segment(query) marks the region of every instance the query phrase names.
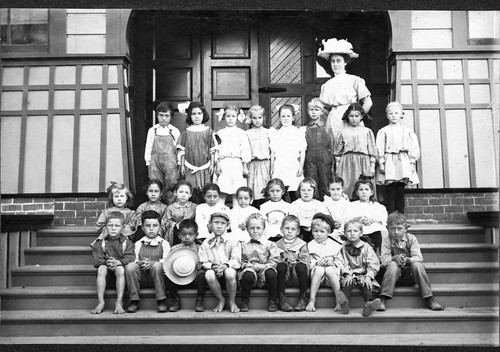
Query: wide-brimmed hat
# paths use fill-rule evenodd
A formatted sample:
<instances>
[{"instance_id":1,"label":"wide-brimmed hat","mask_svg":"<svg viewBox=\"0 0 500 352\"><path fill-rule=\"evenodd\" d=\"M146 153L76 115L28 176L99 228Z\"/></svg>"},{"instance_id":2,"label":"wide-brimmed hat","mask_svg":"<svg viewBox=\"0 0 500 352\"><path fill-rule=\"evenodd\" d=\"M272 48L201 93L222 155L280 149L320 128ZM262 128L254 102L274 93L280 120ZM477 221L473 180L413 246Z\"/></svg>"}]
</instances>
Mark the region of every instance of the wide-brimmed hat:
<instances>
[{"instance_id":1,"label":"wide-brimmed hat","mask_svg":"<svg viewBox=\"0 0 500 352\"><path fill-rule=\"evenodd\" d=\"M164 263L164 271L167 277L174 283L180 285L185 285L191 283L195 278L197 274L197 264L199 260L198 254L193 249L185 247L187 248L181 248L169 254Z\"/></svg>"},{"instance_id":2,"label":"wide-brimmed hat","mask_svg":"<svg viewBox=\"0 0 500 352\"><path fill-rule=\"evenodd\" d=\"M356 58L360 56L352 50L353 48L351 43L344 39L338 40L335 38L324 40L322 42L323 49L318 52L317 56L327 60L329 59L330 55L335 54L343 54L347 55L351 58Z\"/></svg>"}]
</instances>

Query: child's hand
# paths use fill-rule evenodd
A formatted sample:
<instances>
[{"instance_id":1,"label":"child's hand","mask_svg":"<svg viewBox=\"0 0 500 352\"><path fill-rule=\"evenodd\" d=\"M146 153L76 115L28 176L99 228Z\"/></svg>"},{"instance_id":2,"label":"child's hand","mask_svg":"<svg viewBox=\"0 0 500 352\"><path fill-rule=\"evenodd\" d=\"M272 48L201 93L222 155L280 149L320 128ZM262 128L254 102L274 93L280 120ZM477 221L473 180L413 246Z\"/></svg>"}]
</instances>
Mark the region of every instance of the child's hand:
<instances>
[{"instance_id":1,"label":"child's hand","mask_svg":"<svg viewBox=\"0 0 500 352\"><path fill-rule=\"evenodd\" d=\"M334 220L334 229L340 229L341 227L341 222L337 220Z\"/></svg>"},{"instance_id":2,"label":"child's hand","mask_svg":"<svg viewBox=\"0 0 500 352\"><path fill-rule=\"evenodd\" d=\"M185 168L185 167L182 163L180 166L179 172L181 176L185 176L186 175Z\"/></svg>"},{"instance_id":3,"label":"child's hand","mask_svg":"<svg viewBox=\"0 0 500 352\"><path fill-rule=\"evenodd\" d=\"M238 226L240 230L245 231L246 229L246 225L243 221L243 223L240 223Z\"/></svg>"},{"instance_id":4,"label":"child's hand","mask_svg":"<svg viewBox=\"0 0 500 352\"><path fill-rule=\"evenodd\" d=\"M353 277L350 275L345 276L342 280L342 284L343 286L347 286L351 285L353 281Z\"/></svg>"},{"instance_id":5,"label":"child's hand","mask_svg":"<svg viewBox=\"0 0 500 352\"><path fill-rule=\"evenodd\" d=\"M379 163L379 171L381 174L385 174L385 163L381 163L380 165Z\"/></svg>"},{"instance_id":6,"label":"child's hand","mask_svg":"<svg viewBox=\"0 0 500 352\"><path fill-rule=\"evenodd\" d=\"M415 162L412 162L410 163L411 167L413 173L416 173L416 166Z\"/></svg>"},{"instance_id":7,"label":"child's hand","mask_svg":"<svg viewBox=\"0 0 500 352\"><path fill-rule=\"evenodd\" d=\"M362 286L364 286L370 290L372 290L373 286L372 278L366 275L365 274L362 284Z\"/></svg>"},{"instance_id":8,"label":"child's hand","mask_svg":"<svg viewBox=\"0 0 500 352\"><path fill-rule=\"evenodd\" d=\"M209 170L209 174L212 175L213 175L214 171L214 166L211 164L210 163Z\"/></svg>"},{"instance_id":9,"label":"child's hand","mask_svg":"<svg viewBox=\"0 0 500 352\"><path fill-rule=\"evenodd\" d=\"M140 265L143 271L150 270L154 264L154 261L150 260L147 257L140 262Z\"/></svg>"},{"instance_id":10,"label":"child's hand","mask_svg":"<svg viewBox=\"0 0 500 352\"><path fill-rule=\"evenodd\" d=\"M197 271L198 270L202 269L203 265L202 267L202 262L198 262L196 266Z\"/></svg>"},{"instance_id":11,"label":"child's hand","mask_svg":"<svg viewBox=\"0 0 500 352\"><path fill-rule=\"evenodd\" d=\"M298 177L302 177L303 175L303 168L299 168L297 171L296 176Z\"/></svg>"},{"instance_id":12,"label":"child's hand","mask_svg":"<svg viewBox=\"0 0 500 352\"><path fill-rule=\"evenodd\" d=\"M370 169L369 175L366 176L371 176L371 177L375 176L375 163L371 163L370 168Z\"/></svg>"},{"instance_id":13,"label":"child's hand","mask_svg":"<svg viewBox=\"0 0 500 352\"><path fill-rule=\"evenodd\" d=\"M215 171L214 171L217 176L221 176L220 175L222 172L222 167L221 169L220 164L221 163L217 162L215 167Z\"/></svg>"},{"instance_id":14,"label":"child's hand","mask_svg":"<svg viewBox=\"0 0 500 352\"><path fill-rule=\"evenodd\" d=\"M106 264L108 268L109 269L113 271L117 268L115 267L121 264L121 262L112 257L108 257L110 258L106 259Z\"/></svg>"},{"instance_id":15,"label":"child's hand","mask_svg":"<svg viewBox=\"0 0 500 352\"><path fill-rule=\"evenodd\" d=\"M404 254L397 254L392 257L392 260L396 262L396 263L399 267L403 267L405 265L406 261L406 255Z\"/></svg>"},{"instance_id":16,"label":"child's hand","mask_svg":"<svg viewBox=\"0 0 500 352\"><path fill-rule=\"evenodd\" d=\"M249 174L249 171L247 163L243 163L243 167L242 171L244 179L245 178L247 178Z\"/></svg>"},{"instance_id":17,"label":"child's hand","mask_svg":"<svg viewBox=\"0 0 500 352\"><path fill-rule=\"evenodd\" d=\"M222 277L224 273L224 271L229 267L225 264L221 264L223 265L217 265L214 270L215 271L217 276L220 277Z\"/></svg>"}]
</instances>

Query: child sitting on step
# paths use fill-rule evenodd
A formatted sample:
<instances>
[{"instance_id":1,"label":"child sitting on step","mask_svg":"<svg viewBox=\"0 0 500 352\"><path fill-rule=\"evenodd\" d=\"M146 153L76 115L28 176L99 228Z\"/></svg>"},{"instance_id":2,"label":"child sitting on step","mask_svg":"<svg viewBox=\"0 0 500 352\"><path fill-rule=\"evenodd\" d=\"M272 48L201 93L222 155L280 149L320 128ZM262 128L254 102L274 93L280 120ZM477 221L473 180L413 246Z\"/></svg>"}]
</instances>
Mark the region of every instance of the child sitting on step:
<instances>
[{"instance_id":1,"label":"child sitting on step","mask_svg":"<svg viewBox=\"0 0 500 352\"><path fill-rule=\"evenodd\" d=\"M406 217L397 211L395 211L388 216L387 224L389 236L383 239L382 245L381 256L382 266L386 268L383 278L380 295L381 303L379 310L386 311L386 300L392 298L395 285L411 286L418 284L423 299L428 307L432 310L443 310L444 308L434 300L429 280L423 263L423 259L417 238L413 235L406 232L408 227Z\"/></svg>"},{"instance_id":2,"label":"child sitting on step","mask_svg":"<svg viewBox=\"0 0 500 352\"><path fill-rule=\"evenodd\" d=\"M102 239L98 239L91 244L94 261L94 267L97 268L97 275L96 284L97 288L98 304L91 312L93 314L99 314L103 311L105 304L104 295L107 284L112 284L115 280L117 296L114 313L119 314L125 313L123 306L123 296L125 288L125 266L134 261L135 257L134 245L132 241L128 240L122 233L124 226L125 218L120 211L115 211L108 214L106 221L106 225L107 235Z\"/></svg>"}]
</instances>

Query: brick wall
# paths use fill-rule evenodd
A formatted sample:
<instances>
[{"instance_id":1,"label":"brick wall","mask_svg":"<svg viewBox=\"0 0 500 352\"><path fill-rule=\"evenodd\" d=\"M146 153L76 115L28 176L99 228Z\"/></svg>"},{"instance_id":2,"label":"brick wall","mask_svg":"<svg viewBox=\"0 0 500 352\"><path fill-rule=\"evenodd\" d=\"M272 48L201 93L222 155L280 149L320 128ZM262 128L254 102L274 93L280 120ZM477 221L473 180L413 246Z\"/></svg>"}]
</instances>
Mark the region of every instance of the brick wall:
<instances>
[{"instance_id":1,"label":"brick wall","mask_svg":"<svg viewBox=\"0 0 500 352\"><path fill-rule=\"evenodd\" d=\"M409 193L405 194L405 212L409 220L415 223L467 223L467 212L478 211L499 211L499 196L498 192L489 192L487 193Z\"/></svg>"},{"instance_id":2,"label":"brick wall","mask_svg":"<svg viewBox=\"0 0 500 352\"><path fill-rule=\"evenodd\" d=\"M26 214L49 214L54 215L54 226L66 225L73 226L94 226L100 213L105 209L107 202L107 197L76 197L54 198L28 198L23 197L19 198L1 198L1 210L2 214L13 214L17 215Z\"/></svg>"}]
</instances>

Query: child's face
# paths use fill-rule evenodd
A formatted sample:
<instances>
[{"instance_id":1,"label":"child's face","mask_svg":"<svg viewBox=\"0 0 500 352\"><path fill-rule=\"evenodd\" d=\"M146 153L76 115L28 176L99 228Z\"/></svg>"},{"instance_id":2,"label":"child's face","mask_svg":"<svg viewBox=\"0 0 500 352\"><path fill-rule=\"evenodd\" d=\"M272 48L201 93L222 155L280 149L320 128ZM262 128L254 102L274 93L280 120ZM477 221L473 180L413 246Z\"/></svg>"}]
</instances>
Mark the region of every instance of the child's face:
<instances>
[{"instance_id":1,"label":"child's face","mask_svg":"<svg viewBox=\"0 0 500 352\"><path fill-rule=\"evenodd\" d=\"M314 106L308 108L308 112L311 120L316 121L321 117L323 111L320 107Z\"/></svg>"},{"instance_id":2,"label":"child's face","mask_svg":"<svg viewBox=\"0 0 500 352\"><path fill-rule=\"evenodd\" d=\"M349 124L354 127L355 127L359 126L362 118L361 113L361 112L355 110L351 110L348 116Z\"/></svg>"},{"instance_id":3,"label":"child's face","mask_svg":"<svg viewBox=\"0 0 500 352\"><path fill-rule=\"evenodd\" d=\"M307 182L303 182L300 186L300 195L302 200L306 202L312 201L314 196L314 189L311 185L311 184Z\"/></svg>"},{"instance_id":4,"label":"child's face","mask_svg":"<svg viewBox=\"0 0 500 352\"><path fill-rule=\"evenodd\" d=\"M147 237L152 239L157 237L159 233L161 227L160 226L160 222L156 219L146 219L143 224L142 227L144 232L146 236Z\"/></svg>"},{"instance_id":5,"label":"child's face","mask_svg":"<svg viewBox=\"0 0 500 352\"><path fill-rule=\"evenodd\" d=\"M258 112L252 112L251 115L251 124L256 128L258 128L262 126L263 124L264 118L262 114Z\"/></svg>"},{"instance_id":6,"label":"child's face","mask_svg":"<svg viewBox=\"0 0 500 352\"><path fill-rule=\"evenodd\" d=\"M186 228L182 228L179 233L179 238L181 242L184 246L189 246L193 244L198 235L194 228L188 228L190 227Z\"/></svg>"},{"instance_id":7,"label":"child's face","mask_svg":"<svg viewBox=\"0 0 500 352\"><path fill-rule=\"evenodd\" d=\"M295 239L298 235L300 230L299 225L294 221L286 221L280 229L283 236L286 240L291 241Z\"/></svg>"},{"instance_id":8,"label":"child's face","mask_svg":"<svg viewBox=\"0 0 500 352\"><path fill-rule=\"evenodd\" d=\"M396 124L400 122L402 118L403 114L403 112L399 107L395 106L391 106L387 111L386 114L388 119L391 124Z\"/></svg>"},{"instance_id":9,"label":"child's face","mask_svg":"<svg viewBox=\"0 0 500 352\"><path fill-rule=\"evenodd\" d=\"M236 125L237 119L237 112L233 110L226 110L225 114L224 115L226 122L226 123L228 127L232 127Z\"/></svg>"},{"instance_id":10,"label":"child's face","mask_svg":"<svg viewBox=\"0 0 500 352\"><path fill-rule=\"evenodd\" d=\"M203 112L201 109L202 108L195 107L197 108L193 108L191 112L191 118L193 125L201 125L204 117Z\"/></svg>"},{"instance_id":11,"label":"child's face","mask_svg":"<svg viewBox=\"0 0 500 352\"><path fill-rule=\"evenodd\" d=\"M361 202L369 202L371 197L373 194L373 192L371 188L368 184L360 184L357 189L356 192Z\"/></svg>"},{"instance_id":12,"label":"child's face","mask_svg":"<svg viewBox=\"0 0 500 352\"><path fill-rule=\"evenodd\" d=\"M357 243L360 239L363 233L361 226L361 224L355 223L351 223L346 226L346 227L344 232L347 240L348 241L352 243Z\"/></svg>"},{"instance_id":13,"label":"child's face","mask_svg":"<svg viewBox=\"0 0 500 352\"><path fill-rule=\"evenodd\" d=\"M106 224L106 228L108 233L111 237L116 237L120 235L123 227L123 223L121 219L109 219Z\"/></svg>"},{"instance_id":14,"label":"child's face","mask_svg":"<svg viewBox=\"0 0 500 352\"><path fill-rule=\"evenodd\" d=\"M332 183L329 185L329 189L330 195L332 200L337 201L341 199L343 191L343 188L341 184L339 183Z\"/></svg>"},{"instance_id":15,"label":"child's face","mask_svg":"<svg viewBox=\"0 0 500 352\"><path fill-rule=\"evenodd\" d=\"M175 192L176 198L177 196L177 200L180 204L184 204L188 201L191 196L191 192L190 188L186 185L181 185Z\"/></svg>"},{"instance_id":16,"label":"child's face","mask_svg":"<svg viewBox=\"0 0 500 352\"><path fill-rule=\"evenodd\" d=\"M169 111L165 111L167 112L158 112L157 114L157 118L160 125L160 126L165 127L170 123L171 119L171 112Z\"/></svg>"},{"instance_id":17,"label":"child's face","mask_svg":"<svg viewBox=\"0 0 500 352\"><path fill-rule=\"evenodd\" d=\"M220 236L225 233L226 230L229 224L228 220L222 217L213 217L209 223L209 227L211 227L212 231L216 236Z\"/></svg>"},{"instance_id":18,"label":"child's face","mask_svg":"<svg viewBox=\"0 0 500 352\"><path fill-rule=\"evenodd\" d=\"M242 191L238 193L237 198L238 205L242 208L245 208L249 206L252 201L252 198L248 192L246 192Z\"/></svg>"},{"instance_id":19,"label":"child's face","mask_svg":"<svg viewBox=\"0 0 500 352\"><path fill-rule=\"evenodd\" d=\"M219 195L218 191L214 190L209 190L204 194L204 198L207 204L212 207L216 205L217 204L219 199Z\"/></svg>"},{"instance_id":20,"label":"child's face","mask_svg":"<svg viewBox=\"0 0 500 352\"><path fill-rule=\"evenodd\" d=\"M127 201L127 198L126 191L122 189L120 190L115 190L113 193L113 203L116 207L121 208L123 208L125 205Z\"/></svg>"},{"instance_id":21,"label":"child's face","mask_svg":"<svg viewBox=\"0 0 500 352\"><path fill-rule=\"evenodd\" d=\"M274 202L277 202L281 200L284 193L282 188L278 185L272 185L274 186L270 187L268 192L270 196L270 200Z\"/></svg>"},{"instance_id":22,"label":"child's face","mask_svg":"<svg viewBox=\"0 0 500 352\"><path fill-rule=\"evenodd\" d=\"M312 226L312 235L314 239L317 243L321 243L325 241L331 233L330 228L330 226L325 222L320 223L322 224L316 224Z\"/></svg>"},{"instance_id":23,"label":"child's face","mask_svg":"<svg viewBox=\"0 0 500 352\"><path fill-rule=\"evenodd\" d=\"M393 224L388 224L388 231L390 238L396 241L400 240L405 235L407 228L407 227L406 223L402 224L398 224L392 223Z\"/></svg>"},{"instance_id":24,"label":"child's face","mask_svg":"<svg viewBox=\"0 0 500 352\"><path fill-rule=\"evenodd\" d=\"M149 200L153 202L159 201L161 196L161 192L160 187L156 184L150 184L148 188L146 193Z\"/></svg>"},{"instance_id":25,"label":"child's face","mask_svg":"<svg viewBox=\"0 0 500 352\"><path fill-rule=\"evenodd\" d=\"M282 109L280 115L280 120L283 127L288 127L292 125L293 121L294 118L291 110L289 109Z\"/></svg>"},{"instance_id":26,"label":"child's face","mask_svg":"<svg viewBox=\"0 0 500 352\"><path fill-rule=\"evenodd\" d=\"M251 219L248 223L247 230L251 239L258 240L262 237L265 228L263 222L257 219Z\"/></svg>"}]
</instances>

